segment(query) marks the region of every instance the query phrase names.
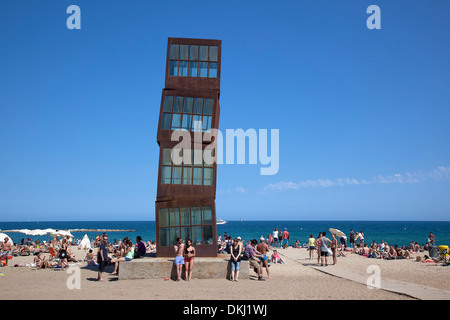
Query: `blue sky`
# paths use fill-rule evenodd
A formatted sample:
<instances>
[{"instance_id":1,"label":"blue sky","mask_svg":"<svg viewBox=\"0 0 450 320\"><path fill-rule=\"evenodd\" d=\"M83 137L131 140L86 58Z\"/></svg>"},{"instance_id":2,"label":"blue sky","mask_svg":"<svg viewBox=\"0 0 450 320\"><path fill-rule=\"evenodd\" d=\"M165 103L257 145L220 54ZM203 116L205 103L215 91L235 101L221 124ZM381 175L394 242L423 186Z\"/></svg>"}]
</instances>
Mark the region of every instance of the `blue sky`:
<instances>
[{"instance_id":1,"label":"blue sky","mask_svg":"<svg viewBox=\"0 0 450 320\"><path fill-rule=\"evenodd\" d=\"M167 37L222 39L222 56L220 129L280 129L280 166L277 175L263 176L259 174L261 165L222 165L218 166L216 207L218 216L225 219L268 220L449 220L450 206L450 82L450 26L448 1L401 0L395 1L194 1L94 1L76 0L22 1L2 0L0 6L0 221L37 220L154 220L159 149L156 140L159 107L164 81ZM81 30L68 30L66 8L74 3L81 8ZM368 30L366 8L373 3L381 8L381 30Z\"/></svg>"}]
</instances>

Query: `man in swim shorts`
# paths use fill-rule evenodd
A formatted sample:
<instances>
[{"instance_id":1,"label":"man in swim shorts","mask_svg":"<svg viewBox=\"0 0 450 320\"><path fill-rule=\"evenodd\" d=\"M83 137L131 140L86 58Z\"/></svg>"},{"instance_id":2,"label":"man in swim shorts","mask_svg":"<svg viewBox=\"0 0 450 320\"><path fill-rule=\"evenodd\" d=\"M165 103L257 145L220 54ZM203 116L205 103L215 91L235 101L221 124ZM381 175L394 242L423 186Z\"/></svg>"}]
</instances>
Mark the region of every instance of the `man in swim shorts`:
<instances>
[{"instance_id":1,"label":"man in swim shorts","mask_svg":"<svg viewBox=\"0 0 450 320\"><path fill-rule=\"evenodd\" d=\"M175 257L174 264L176 265L177 273L177 280L175 281L179 281L181 278L182 270L184 263L185 265L184 254L184 250L185 246L182 241L182 238L177 238L177 243L174 247L175 253Z\"/></svg>"},{"instance_id":2,"label":"man in swim shorts","mask_svg":"<svg viewBox=\"0 0 450 320\"><path fill-rule=\"evenodd\" d=\"M266 270L267 274L267 277L270 279L268 263L267 252L269 251L269 247L268 246L264 241L265 240L263 236L262 237L261 235L260 242L255 249L263 255L259 258L261 262L264 266ZM261 274L262 276L262 271Z\"/></svg>"}]
</instances>

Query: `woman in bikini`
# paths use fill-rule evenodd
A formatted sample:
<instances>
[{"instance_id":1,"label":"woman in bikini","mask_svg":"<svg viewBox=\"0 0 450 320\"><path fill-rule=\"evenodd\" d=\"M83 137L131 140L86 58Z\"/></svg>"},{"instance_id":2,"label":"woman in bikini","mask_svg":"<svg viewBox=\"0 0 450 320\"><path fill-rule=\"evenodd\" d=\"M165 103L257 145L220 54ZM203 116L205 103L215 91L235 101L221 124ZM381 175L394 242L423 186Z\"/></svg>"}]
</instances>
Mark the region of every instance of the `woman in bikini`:
<instances>
[{"instance_id":1,"label":"woman in bikini","mask_svg":"<svg viewBox=\"0 0 450 320\"><path fill-rule=\"evenodd\" d=\"M68 245L67 244L67 239L63 239L59 252L60 263L62 268L68 266L67 259L68 255L67 254Z\"/></svg>"},{"instance_id":2,"label":"woman in bikini","mask_svg":"<svg viewBox=\"0 0 450 320\"><path fill-rule=\"evenodd\" d=\"M192 273L192 271L194 263L195 252L195 248L196 247L192 246L192 241L189 239L186 240L186 245L184 254L185 262L185 267L186 277L185 277L187 281L190 281Z\"/></svg>"}]
</instances>

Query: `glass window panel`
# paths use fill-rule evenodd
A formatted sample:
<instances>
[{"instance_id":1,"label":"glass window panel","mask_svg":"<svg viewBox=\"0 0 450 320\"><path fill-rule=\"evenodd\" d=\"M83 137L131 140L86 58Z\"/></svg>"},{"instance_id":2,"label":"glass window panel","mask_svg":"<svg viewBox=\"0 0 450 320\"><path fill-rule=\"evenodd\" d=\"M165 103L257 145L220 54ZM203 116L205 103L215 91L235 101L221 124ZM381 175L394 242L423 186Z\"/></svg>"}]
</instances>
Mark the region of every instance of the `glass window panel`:
<instances>
[{"instance_id":1,"label":"glass window panel","mask_svg":"<svg viewBox=\"0 0 450 320\"><path fill-rule=\"evenodd\" d=\"M202 123L201 125L202 120L202 116L198 115L194 115L192 121L192 131L196 132L200 132L202 128Z\"/></svg>"},{"instance_id":2,"label":"glass window panel","mask_svg":"<svg viewBox=\"0 0 450 320\"><path fill-rule=\"evenodd\" d=\"M184 114L183 116L182 123L182 129L189 131L190 131L191 127L192 115L188 115Z\"/></svg>"},{"instance_id":3,"label":"glass window panel","mask_svg":"<svg viewBox=\"0 0 450 320\"><path fill-rule=\"evenodd\" d=\"M159 211L159 226L161 227L165 227L169 226L169 212L167 208L160 208Z\"/></svg>"},{"instance_id":4,"label":"glass window panel","mask_svg":"<svg viewBox=\"0 0 450 320\"><path fill-rule=\"evenodd\" d=\"M170 59L179 59L179 45L177 44L172 44L170 50Z\"/></svg>"},{"instance_id":5,"label":"glass window panel","mask_svg":"<svg viewBox=\"0 0 450 320\"><path fill-rule=\"evenodd\" d=\"M164 166L162 167L162 171L161 182L164 184L170 184L171 182L171 167L169 166Z\"/></svg>"},{"instance_id":6,"label":"glass window panel","mask_svg":"<svg viewBox=\"0 0 450 320\"><path fill-rule=\"evenodd\" d=\"M173 114L172 117L172 121L171 130L181 129L181 122L182 118L181 114Z\"/></svg>"},{"instance_id":7,"label":"glass window panel","mask_svg":"<svg viewBox=\"0 0 450 320\"><path fill-rule=\"evenodd\" d=\"M172 172L172 184L181 184L182 171L182 167L180 166L175 166L177 167L173 167Z\"/></svg>"},{"instance_id":8,"label":"glass window panel","mask_svg":"<svg viewBox=\"0 0 450 320\"><path fill-rule=\"evenodd\" d=\"M209 60L208 59L208 46L200 46L200 60L205 61Z\"/></svg>"},{"instance_id":9,"label":"glass window panel","mask_svg":"<svg viewBox=\"0 0 450 320\"><path fill-rule=\"evenodd\" d=\"M170 130L171 117L171 113L163 113L163 115L161 127L164 130Z\"/></svg>"},{"instance_id":10,"label":"glass window panel","mask_svg":"<svg viewBox=\"0 0 450 320\"><path fill-rule=\"evenodd\" d=\"M217 78L217 63L213 62L210 62L209 65L209 78ZM180 67L181 69L181 66Z\"/></svg>"},{"instance_id":11,"label":"glass window panel","mask_svg":"<svg viewBox=\"0 0 450 320\"><path fill-rule=\"evenodd\" d=\"M185 241L186 244L187 240L187 239L191 239L191 228L189 227L181 227L181 236Z\"/></svg>"},{"instance_id":12,"label":"glass window panel","mask_svg":"<svg viewBox=\"0 0 450 320\"><path fill-rule=\"evenodd\" d=\"M173 96L165 96L164 102L164 106L163 111L172 112L172 109L174 98Z\"/></svg>"},{"instance_id":13,"label":"glass window panel","mask_svg":"<svg viewBox=\"0 0 450 320\"><path fill-rule=\"evenodd\" d=\"M169 246L169 228L160 228L159 241L159 245L164 247Z\"/></svg>"},{"instance_id":14,"label":"glass window panel","mask_svg":"<svg viewBox=\"0 0 450 320\"><path fill-rule=\"evenodd\" d=\"M205 245L212 244L213 242L213 235L212 226L210 225L208 226L203 226L203 244Z\"/></svg>"},{"instance_id":15,"label":"glass window panel","mask_svg":"<svg viewBox=\"0 0 450 320\"><path fill-rule=\"evenodd\" d=\"M190 97L186 97L184 103L185 101L184 106L184 113L192 113L193 105L194 98Z\"/></svg>"},{"instance_id":16,"label":"glass window panel","mask_svg":"<svg viewBox=\"0 0 450 320\"><path fill-rule=\"evenodd\" d=\"M202 98L196 98L195 100L194 109L194 113L197 114L202 114L203 107L203 103L204 99Z\"/></svg>"},{"instance_id":17,"label":"glass window panel","mask_svg":"<svg viewBox=\"0 0 450 320\"><path fill-rule=\"evenodd\" d=\"M192 236L192 241L193 245L201 245L202 243L202 230L201 226L196 226L198 227L193 227L191 228Z\"/></svg>"},{"instance_id":18,"label":"glass window panel","mask_svg":"<svg viewBox=\"0 0 450 320\"><path fill-rule=\"evenodd\" d=\"M202 182L203 170L200 166L200 168L194 168L193 171L193 185L202 185Z\"/></svg>"},{"instance_id":19,"label":"glass window panel","mask_svg":"<svg viewBox=\"0 0 450 320\"><path fill-rule=\"evenodd\" d=\"M190 225L190 208L188 207L183 207L185 208L180 208L181 220L181 225L183 226Z\"/></svg>"},{"instance_id":20,"label":"glass window panel","mask_svg":"<svg viewBox=\"0 0 450 320\"><path fill-rule=\"evenodd\" d=\"M212 185L213 183L213 168L204 168L204 185Z\"/></svg>"},{"instance_id":21,"label":"glass window panel","mask_svg":"<svg viewBox=\"0 0 450 320\"><path fill-rule=\"evenodd\" d=\"M203 116L202 129L203 132L209 132L211 128L211 123L212 117L210 116Z\"/></svg>"},{"instance_id":22,"label":"glass window panel","mask_svg":"<svg viewBox=\"0 0 450 320\"><path fill-rule=\"evenodd\" d=\"M205 104L203 114L210 115L212 115L214 103L214 99L205 99Z\"/></svg>"},{"instance_id":23,"label":"glass window panel","mask_svg":"<svg viewBox=\"0 0 450 320\"><path fill-rule=\"evenodd\" d=\"M199 62L199 77L207 77L207 70L208 62Z\"/></svg>"},{"instance_id":24,"label":"glass window panel","mask_svg":"<svg viewBox=\"0 0 450 320\"><path fill-rule=\"evenodd\" d=\"M186 61L180 61L179 64L179 76L185 76L185 78L188 74L188 62Z\"/></svg>"},{"instance_id":25,"label":"glass window panel","mask_svg":"<svg viewBox=\"0 0 450 320\"><path fill-rule=\"evenodd\" d=\"M183 149L184 154L183 155L183 164L188 166L192 165L193 162L192 161L193 158L192 151L190 148L185 148L187 149Z\"/></svg>"},{"instance_id":26,"label":"glass window panel","mask_svg":"<svg viewBox=\"0 0 450 320\"><path fill-rule=\"evenodd\" d=\"M198 45L191 45L190 48L190 60L198 60Z\"/></svg>"},{"instance_id":27,"label":"glass window panel","mask_svg":"<svg viewBox=\"0 0 450 320\"><path fill-rule=\"evenodd\" d=\"M217 61L218 59L218 46L210 46L209 49L209 60L212 61Z\"/></svg>"},{"instance_id":28,"label":"glass window panel","mask_svg":"<svg viewBox=\"0 0 450 320\"><path fill-rule=\"evenodd\" d=\"M198 62L196 62L190 61L189 64L189 77L197 77L198 75Z\"/></svg>"},{"instance_id":29,"label":"glass window panel","mask_svg":"<svg viewBox=\"0 0 450 320\"><path fill-rule=\"evenodd\" d=\"M170 208L170 226L172 227L181 225L180 224L180 217L179 208Z\"/></svg>"},{"instance_id":30,"label":"glass window panel","mask_svg":"<svg viewBox=\"0 0 450 320\"><path fill-rule=\"evenodd\" d=\"M192 168L190 167L184 167L183 170L183 184L187 185L191 185L192 183Z\"/></svg>"},{"instance_id":31,"label":"glass window panel","mask_svg":"<svg viewBox=\"0 0 450 320\"><path fill-rule=\"evenodd\" d=\"M175 102L173 112L180 113L182 112L183 106L183 97L181 96L176 96L175 98Z\"/></svg>"},{"instance_id":32,"label":"glass window panel","mask_svg":"<svg viewBox=\"0 0 450 320\"><path fill-rule=\"evenodd\" d=\"M194 162L194 166L202 166L203 162L203 150L201 149L194 149L194 159L193 157Z\"/></svg>"},{"instance_id":33,"label":"glass window panel","mask_svg":"<svg viewBox=\"0 0 450 320\"><path fill-rule=\"evenodd\" d=\"M206 206L202 207L202 218L203 224L212 224L212 214L211 207L209 206Z\"/></svg>"},{"instance_id":34,"label":"glass window panel","mask_svg":"<svg viewBox=\"0 0 450 320\"><path fill-rule=\"evenodd\" d=\"M188 60L189 50L189 45L180 45L180 59L183 60Z\"/></svg>"},{"instance_id":35,"label":"glass window panel","mask_svg":"<svg viewBox=\"0 0 450 320\"><path fill-rule=\"evenodd\" d=\"M173 246L177 244L177 243L176 239L182 236L181 235L180 228L178 227L174 227L176 228L170 228L170 245Z\"/></svg>"},{"instance_id":36,"label":"glass window panel","mask_svg":"<svg viewBox=\"0 0 450 320\"><path fill-rule=\"evenodd\" d=\"M172 165L172 161L171 157L172 149L170 148L164 148L163 151L163 165Z\"/></svg>"},{"instance_id":37,"label":"glass window panel","mask_svg":"<svg viewBox=\"0 0 450 320\"><path fill-rule=\"evenodd\" d=\"M192 207L191 210L191 225L201 225L201 208L199 207Z\"/></svg>"},{"instance_id":38,"label":"glass window panel","mask_svg":"<svg viewBox=\"0 0 450 320\"><path fill-rule=\"evenodd\" d=\"M169 67L169 75L173 76L177 76L178 74L178 61L176 60L170 60Z\"/></svg>"}]
</instances>

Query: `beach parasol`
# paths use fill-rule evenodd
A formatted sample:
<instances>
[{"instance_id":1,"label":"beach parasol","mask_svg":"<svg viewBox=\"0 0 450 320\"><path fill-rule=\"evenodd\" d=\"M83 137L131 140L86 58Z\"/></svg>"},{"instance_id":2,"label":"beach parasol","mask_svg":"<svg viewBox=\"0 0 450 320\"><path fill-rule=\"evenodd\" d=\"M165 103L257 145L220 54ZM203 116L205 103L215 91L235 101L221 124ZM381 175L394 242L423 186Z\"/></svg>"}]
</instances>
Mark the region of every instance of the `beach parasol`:
<instances>
[{"instance_id":1,"label":"beach parasol","mask_svg":"<svg viewBox=\"0 0 450 320\"><path fill-rule=\"evenodd\" d=\"M48 233L44 230L40 229L36 229L32 230L29 230L27 234L27 235L36 236L41 236L46 234Z\"/></svg>"},{"instance_id":2,"label":"beach parasol","mask_svg":"<svg viewBox=\"0 0 450 320\"><path fill-rule=\"evenodd\" d=\"M79 245L79 248L82 249L91 249L91 243L89 237L85 234Z\"/></svg>"},{"instance_id":3,"label":"beach parasol","mask_svg":"<svg viewBox=\"0 0 450 320\"><path fill-rule=\"evenodd\" d=\"M73 236L69 231L61 230L55 230L49 234L51 234L51 235L55 237L56 236L66 237L68 236L72 238L73 238Z\"/></svg>"},{"instance_id":4,"label":"beach parasol","mask_svg":"<svg viewBox=\"0 0 450 320\"><path fill-rule=\"evenodd\" d=\"M345 233L339 230L340 229L330 228L329 231L337 237L339 238L344 237L346 237Z\"/></svg>"},{"instance_id":5,"label":"beach parasol","mask_svg":"<svg viewBox=\"0 0 450 320\"><path fill-rule=\"evenodd\" d=\"M10 236L8 236L8 235L4 233L0 233L0 241L3 242L4 242L6 237L8 237L11 244L12 245L14 245L14 243Z\"/></svg>"}]
</instances>

